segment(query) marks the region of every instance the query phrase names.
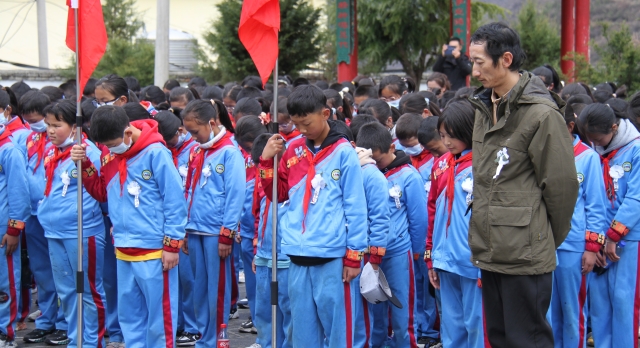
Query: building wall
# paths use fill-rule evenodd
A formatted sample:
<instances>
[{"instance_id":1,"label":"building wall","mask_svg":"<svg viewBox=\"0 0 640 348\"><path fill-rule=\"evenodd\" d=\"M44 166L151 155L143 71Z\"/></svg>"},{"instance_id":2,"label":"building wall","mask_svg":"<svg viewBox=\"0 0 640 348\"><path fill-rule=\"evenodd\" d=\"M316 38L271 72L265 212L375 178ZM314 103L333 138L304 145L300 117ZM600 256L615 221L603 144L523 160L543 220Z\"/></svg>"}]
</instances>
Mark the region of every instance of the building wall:
<instances>
[{"instance_id":1,"label":"building wall","mask_svg":"<svg viewBox=\"0 0 640 348\"><path fill-rule=\"evenodd\" d=\"M35 1L25 0L17 0L13 1L0 1L0 13L2 17L0 24L0 41L7 32L6 37L0 47L0 59L30 65L39 66L38 54L37 18ZM200 45L204 44L203 33L210 28L211 21L217 18L218 14L215 6L221 0L172 0L170 6L170 28L187 32L196 37ZM71 60L72 53L65 45L67 14L66 1L58 0L47 0L46 5L47 16L49 68L61 68L67 66ZM145 30L150 31L156 30L157 9L155 0L136 0L137 11L145 23ZM309 0L316 6L322 6L326 0ZM16 19L11 27L8 26L15 15ZM0 65L1 70L4 65Z\"/></svg>"}]
</instances>

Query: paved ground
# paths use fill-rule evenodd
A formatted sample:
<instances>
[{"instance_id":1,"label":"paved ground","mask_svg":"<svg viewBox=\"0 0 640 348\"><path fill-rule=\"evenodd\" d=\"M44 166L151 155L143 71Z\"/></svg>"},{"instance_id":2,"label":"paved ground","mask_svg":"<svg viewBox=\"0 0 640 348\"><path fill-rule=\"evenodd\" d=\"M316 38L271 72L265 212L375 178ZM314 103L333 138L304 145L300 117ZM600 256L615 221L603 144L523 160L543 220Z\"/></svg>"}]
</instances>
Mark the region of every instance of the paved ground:
<instances>
[{"instance_id":1,"label":"paved ground","mask_svg":"<svg viewBox=\"0 0 640 348\"><path fill-rule=\"evenodd\" d=\"M229 322L229 333L231 346L234 348L242 348L247 347L254 343L257 335L253 334L241 333L237 330L240 328L240 324L246 320L250 315L248 309L240 309L240 318L231 320ZM35 328L34 323L28 321L26 330L20 331L17 332L17 341L20 348L36 348L51 347L44 344L45 343L37 344L28 344L23 342L22 337ZM37 305L34 304L38 293L34 293L31 313L37 309ZM245 294L245 289L244 284L240 284L240 290L241 298L244 298Z\"/></svg>"}]
</instances>

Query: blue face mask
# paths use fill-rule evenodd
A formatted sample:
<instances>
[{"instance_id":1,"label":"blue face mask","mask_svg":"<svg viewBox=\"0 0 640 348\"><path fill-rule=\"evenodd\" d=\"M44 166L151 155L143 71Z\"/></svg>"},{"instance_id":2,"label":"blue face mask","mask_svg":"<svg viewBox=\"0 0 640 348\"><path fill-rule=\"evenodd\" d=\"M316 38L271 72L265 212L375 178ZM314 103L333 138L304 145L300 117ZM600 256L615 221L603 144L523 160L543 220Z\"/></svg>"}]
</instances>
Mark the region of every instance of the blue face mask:
<instances>
[{"instance_id":1,"label":"blue face mask","mask_svg":"<svg viewBox=\"0 0 640 348\"><path fill-rule=\"evenodd\" d=\"M404 151L407 155L412 156L416 156L423 152L424 147L420 144L417 144L417 145L410 147L405 148Z\"/></svg>"},{"instance_id":2,"label":"blue face mask","mask_svg":"<svg viewBox=\"0 0 640 348\"><path fill-rule=\"evenodd\" d=\"M45 119L40 120L40 121L30 124L30 128L34 131L40 133L44 132L47 130L47 126L44 120Z\"/></svg>"},{"instance_id":3,"label":"blue face mask","mask_svg":"<svg viewBox=\"0 0 640 348\"><path fill-rule=\"evenodd\" d=\"M110 147L109 149L111 153L116 154L122 154L129 150L129 149L131 146L132 141L130 141L130 144L126 144L124 140L125 136L123 132L123 139L122 143L114 147Z\"/></svg>"},{"instance_id":4,"label":"blue face mask","mask_svg":"<svg viewBox=\"0 0 640 348\"><path fill-rule=\"evenodd\" d=\"M392 101L386 103L391 107L396 107L394 108L399 109L399 107L400 99L399 99Z\"/></svg>"},{"instance_id":5,"label":"blue face mask","mask_svg":"<svg viewBox=\"0 0 640 348\"><path fill-rule=\"evenodd\" d=\"M70 134L68 138L66 138L64 142L57 147L61 148L65 148L71 145L75 142L75 137L73 136L73 132L72 134Z\"/></svg>"},{"instance_id":6,"label":"blue face mask","mask_svg":"<svg viewBox=\"0 0 640 348\"><path fill-rule=\"evenodd\" d=\"M186 139L186 134L182 133L180 133L179 136L178 141L175 146L175 148L180 148L184 143Z\"/></svg>"}]
</instances>

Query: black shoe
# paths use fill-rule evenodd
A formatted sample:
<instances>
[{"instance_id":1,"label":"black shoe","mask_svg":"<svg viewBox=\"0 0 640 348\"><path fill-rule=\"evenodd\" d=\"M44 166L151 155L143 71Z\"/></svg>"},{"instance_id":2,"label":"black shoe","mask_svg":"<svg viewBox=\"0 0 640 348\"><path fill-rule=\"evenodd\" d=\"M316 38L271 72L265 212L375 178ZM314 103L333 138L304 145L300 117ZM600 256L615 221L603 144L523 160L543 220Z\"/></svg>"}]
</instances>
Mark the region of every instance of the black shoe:
<instances>
[{"instance_id":1,"label":"black shoe","mask_svg":"<svg viewBox=\"0 0 640 348\"><path fill-rule=\"evenodd\" d=\"M55 346L62 345L67 345L71 342L67 335L67 331L65 330L56 330L55 332L48 337L45 341L47 345Z\"/></svg>"},{"instance_id":2,"label":"black shoe","mask_svg":"<svg viewBox=\"0 0 640 348\"><path fill-rule=\"evenodd\" d=\"M254 328L254 325L250 316L247 321L242 323L241 322L241 327L239 328L239 332L244 333L252 333L252 329Z\"/></svg>"},{"instance_id":3,"label":"black shoe","mask_svg":"<svg viewBox=\"0 0 640 348\"><path fill-rule=\"evenodd\" d=\"M436 339L424 336L420 337L419 336L417 343L420 344L424 344L424 347L427 348L433 347L431 348L441 347L441 343Z\"/></svg>"},{"instance_id":4,"label":"black shoe","mask_svg":"<svg viewBox=\"0 0 640 348\"><path fill-rule=\"evenodd\" d=\"M197 341L199 340L199 334L194 334L186 332L181 333L183 334L177 336L176 343L176 345L180 347L187 346L195 346Z\"/></svg>"},{"instance_id":5,"label":"black shoe","mask_svg":"<svg viewBox=\"0 0 640 348\"><path fill-rule=\"evenodd\" d=\"M47 330L37 329L37 328L32 331L28 333L24 336L23 341L27 343L40 343L45 341L47 335L54 333L55 329Z\"/></svg>"},{"instance_id":6,"label":"black shoe","mask_svg":"<svg viewBox=\"0 0 640 348\"><path fill-rule=\"evenodd\" d=\"M249 306L248 299L245 298L237 302L238 307L242 309L249 309Z\"/></svg>"}]
</instances>

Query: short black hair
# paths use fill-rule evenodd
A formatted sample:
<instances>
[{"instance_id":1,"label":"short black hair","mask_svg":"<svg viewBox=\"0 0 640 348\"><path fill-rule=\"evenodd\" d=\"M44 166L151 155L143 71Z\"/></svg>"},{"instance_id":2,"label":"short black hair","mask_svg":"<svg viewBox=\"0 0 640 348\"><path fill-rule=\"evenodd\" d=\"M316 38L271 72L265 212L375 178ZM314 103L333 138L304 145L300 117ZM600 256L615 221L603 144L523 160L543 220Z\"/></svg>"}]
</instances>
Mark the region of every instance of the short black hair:
<instances>
[{"instance_id":1,"label":"short black hair","mask_svg":"<svg viewBox=\"0 0 640 348\"><path fill-rule=\"evenodd\" d=\"M485 51L492 59L494 67L498 66L498 61L506 52L510 52L513 57L512 63L509 67L509 71L519 71L526 59L526 55L521 46L520 38L517 32L504 23L494 22L482 26L475 31L471 37L471 43L479 45L485 44Z\"/></svg>"},{"instance_id":2,"label":"short black hair","mask_svg":"<svg viewBox=\"0 0 640 348\"><path fill-rule=\"evenodd\" d=\"M263 84L261 78L258 76L248 76L243 79L243 80L240 85L245 88L250 87L255 88L259 90L263 90Z\"/></svg>"},{"instance_id":3,"label":"short black hair","mask_svg":"<svg viewBox=\"0 0 640 348\"><path fill-rule=\"evenodd\" d=\"M182 126L182 120L173 113L169 111L161 111L156 114L154 119L158 122L158 131L162 136L165 141L172 139L176 134L180 126Z\"/></svg>"},{"instance_id":4,"label":"short black hair","mask_svg":"<svg viewBox=\"0 0 640 348\"><path fill-rule=\"evenodd\" d=\"M294 89L287 99L287 108L290 116L305 117L310 114L318 112L326 108L327 100L322 90L313 85L300 85Z\"/></svg>"},{"instance_id":5,"label":"short black hair","mask_svg":"<svg viewBox=\"0 0 640 348\"><path fill-rule=\"evenodd\" d=\"M129 90L136 92L140 92L141 88L138 79L132 76L126 76L128 77L124 77L124 79L127 84Z\"/></svg>"},{"instance_id":6,"label":"short black hair","mask_svg":"<svg viewBox=\"0 0 640 348\"><path fill-rule=\"evenodd\" d=\"M57 100L64 99L65 94L63 90L57 87L53 86L45 86L40 89L41 92L46 94L52 102Z\"/></svg>"},{"instance_id":7,"label":"short black hair","mask_svg":"<svg viewBox=\"0 0 640 348\"><path fill-rule=\"evenodd\" d=\"M185 101L188 103L196 99L190 89L183 87L176 87L171 90L169 97L169 101L172 102L176 102Z\"/></svg>"},{"instance_id":8,"label":"short black hair","mask_svg":"<svg viewBox=\"0 0 640 348\"><path fill-rule=\"evenodd\" d=\"M235 139L241 146L246 142L253 143L254 141L259 135L267 132L266 127L262 123L261 119L256 115L249 115L238 120L235 127Z\"/></svg>"},{"instance_id":9,"label":"short black hair","mask_svg":"<svg viewBox=\"0 0 640 348\"><path fill-rule=\"evenodd\" d=\"M339 120L333 121L335 120L331 120L332 128L332 130L338 133L343 136L343 137L349 141L354 141L354 138L349 126L347 126L345 122Z\"/></svg>"},{"instance_id":10,"label":"short black hair","mask_svg":"<svg viewBox=\"0 0 640 348\"><path fill-rule=\"evenodd\" d=\"M359 105L358 113L369 114L374 116L381 124L385 125L389 117L393 117L392 109L387 103L382 100L378 99L368 99Z\"/></svg>"},{"instance_id":11,"label":"short black hair","mask_svg":"<svg viewBox=\"0 0 640 348\"><path fill-rule=\"evenodd\" d=\"M201 99L206 99L204 100L213 99L222 100L223 91L220 87L211 85L212 86L209 86L205 87L201 95Z\"/></svg>"},{"instance_id":12,"label":"short black hair","mask_svg":"<svg viewBox=\"0 0 640 348\"><path fill-rule=\"evenodd\" d=\"M367 85L360 85L355 91L354 96L357 97L361 97L365 96L372 99L376 99L379 97L378 92L375 86Z\"/></svg>"},{"instance_id":13,"label":"short black hair","mask_svg":"<svg viewBox=\"0 0 640 348\"><path fill-rule=\"evenodd\" d=\"M136 102L137 104L138 99L135 93L130 93L128 85L126 81L121 77L114 74L110 74L105 76L96 82L96 88L100 87L109 93L114 97L118 98L122 96L126 96L128 103Z\"/></svg>"},{"instance_id":14,"label":"short black hair","mask_svg":"<svg viewBox=\"0 0 640 348\"><path fill-rule=\"evenodd\" d=\"M87 99L81 102L81 108L83 116L83 123L86 124L90 124L91 116L92 118L93 113L97 108L91 99Z\"/></svg>"},{"instance_id":15,"label":"short black hair","mask_svg":"<svg viewBox=\"0 0 640 348\"><path fill-rule=\"evenodd\" d=\"M170 92L173 88L180 87L180 83L176 80L174 79L170 79L166 81L163 87L163 88L169 90Z\"/></svg>"},{"instance_id":16,"label":"short black hair","mask_svg":"<svg viewBox=\"0 0 640 348\"><path fill-rule=\"evenodd\" d=\"M418 135L418 140L420 144L424 147L429 143L434 140L441 140L437 126L439 118L438 116L432 116L422 120L419 128L417 133Z\"/></svg>"},{"instance_id":17,"label":"short black hair","mask_svg":"<svg viewBox=\"0 0 640 348\"><path fill-rule=\"evenodd\" d=\"M110 105L106 105L95 110L92 116L90 132L91 134L91 139L97 142L102 143L120 138L122 138L125 130L129 125L130 121L124 109L118 106Z\"/></svg>"},{"instance_id":18,"label":"short black hair","mask_svg":"<svg viewBox=\"0 0 640 348\"><path fill-rule=\"evenodd\" d=\"M151 117L147 110L144 107L138 103L128 103L123 106L123 108L130 121L142 120L143 119L150 119Z\"/></svg>"},{"instance_id":19,"label":"short black hair","mask_svg":"<svg viewBox=\"0 0 640 348\"><path fill-rule=\"evenodd\" d=\"M392 138L390 133L385 127L378 123L370 123L362 126L359 131L356 143L356 146L374 151L378 150L382 153L389 153L392 142Z\"/></svg>"},{"instance_id":20,"label":"short black hair","mask_svg":"<svg viewBox=\"0 0 640 348\"><path fill-rule=\"evenodd\" d=\"M52 102L49 97L44 93L40 91L29 91L20 98L18 104L18 108L21 114L28 114L36 112L44 116L43 112L46 106Z\"/></svg>"},{"instance_id":21,"label":"short black hair","mask_svg":"<svg viewBox=\"0 0 640 348\"><path fill-rule=\"evenodd\" d=\"M319 88L323 90L327 89L329 88L329 84L325 81L321 80L319 80L315 82L315 85Z\"/></svg>"},{"instance_id":22,"label":"short black hair","mask_svg":"<svg viewBox=\"0 0 640 348\"><path fill-rule=\"evenodd\" d=\"M454 36L450 38L449 38L448 42L455 41L459 42L459 43L462 47L462 40L458 37Z\"/></svg>"},{"instance_id":23,"label":"short black hair","mask_svg":"<svg viewBox=\"0 0 640 348\"><path fill-rule=\"evenodd\" d=\"M298 78L296 78L293 82L293 86L294 88L300 86L304 85L308 85L310 84L308 80L306 78L300 77Z\"/></svg>"},{"instance_id":24,"label":"short black hair","mask_svg":"<svg viewBox=\"0 0 640 348\"><path fill-rule=\"evenodd\" d=\"M20 100L22 96L26 94L27 92L31 91L31 87L23 81L18 81L10 86L10 87L16 96L17 99Z\"/></svg>"},{"instance_id":25,"label":"short black hair","mask_svg":"<svg viewBox=\"0 0 640 348\"><path fill-rule=\"evenodd\" d=\"M89 78L86 83L83 90L83 95L85 96L89 96L94 94L95 92L95 87L97 80L98 79L93 78Z\"/></svg>"},{"instance_id":26,"label":"short black hair","mask_svg":"<svg viewBox=\"0 0 640 348\"><path fill-rule=\"evenodd\" d=\"M144 101L148 101L157 105L163 103L167 102L166 94L158 87L154 85L150 85L141 90L140 96L140 100Z\"/></svg>"},{"instance_id":27,"label":"short black hair","mask_svg":"<svg viewBox=\"0 0 640 348\"><path fill-rule=\"evenodd\" d=\"M251 98L243 98L238 100L236 105L233 111L234 118L236 118L238 114L242 114L243 116L250 115L259 116L263 111L260 103L258 100Z\"/></svg>"},{"instance_id":28,"label":"short black hair","mask_svg":"<svg viewBox=\"0 0 640 348\"><path fill-rule=\"evenodd\" d=\"M357 136L360 130L360 128L366 124L373 123L378 123L377 119L373 116L364 114L366 115L359 115L352 120L350 125L350 129L354 139L354 141L357 141Z\"/></svg>"},{"instance_id":29,"label":"short black hair","mask_svg":"<svg viewBox=\"0 0 640 348\"><path fill-rule=\"evenodd\" d=\"M595 90L593 93L593 98L594 98L596 102L605 104L604 103L609 99L613 98L613 94L609 91L605 89L598 89L600 90Z\"/></svg>"},{"instance_id":30,"label":"short black hair","mask_svg":"<svg viewBox=\"0 0 640 348\"><path fill-rule=\"evenodd\" d=\"M71 99L67 99L61 100L48 105L43 111L43 115L49 114L53 115L57 121L62 121L66 123L71 126L76 125L76 113L77 105L75 101Z\"/></svg>"},{"instance_id":31,"label":"short black hair","mask_svg":"<svg viewBox=\"0 0 640 348\"><path fill-rule=\"evenodd\" d=\"M423 119L421 115L408 113L401 116L398 120L396 124L396 135L399 140L407 140L418 135L418 130Z\"/></svg>"},{"instance_id":32,"label":"short black hair","mask_svg":"<svg viewBox=\"0 0 640 348\"><path fill-rule=\"evenodd\" d=\"M260 158L268 141L271 137L274 134L268 133L263 133L258 136L254 140L252 149L251 153L251 157L254 163L258 163L260 162Z\"/></svg>"},{"instance_id":33,"label":"short black hair","mask_svg":"<svg viewBox=\"0 0 640 348\"><path fill-rule=\"evenodd\" d=\"M408 77L402 77L395 75L390 75L385 77L380 81L379 88L379 95L381 95L382 90L386 88L399 95L403 95L404 92L411 93L415 91L416 86L415 82L412 78Z\"/></svg>"},{"instance_id":34,"label":"short black hair","mask_svg":"<svg viewBox=\"0 0 640 348\"><path fill-rule=\"evenodd\" d=\"M76 79L69 79L57 87L62 90L65 97L66 98L70 99L75 96L76 96L77 92L77 84Z\"/></svg>"},{"instance_id":35,"label":"short black hair","mask_svg":"<svg viewBox=\"0 0 640 348\"><path fill-rule=\"evenodd\" d=\"M437 127L438 131L443 125L445 130L451 137L459 140L465 143L469 149L472 145L472 138L475 116L475 110L471 103L467 100L459 100L449 104L443 111L442 116L439 117Z\"/></svg>"},{"instance_id":36,"label":"short black hair","mask_svg":"<svg viewBox=\"0 0 640 348\"><path fill-rule=\"evenodd\" d=\"M255 87L244 87L243 89L238 92L236 101L239 101L240 99L247 98L259 98L263 96L261 90Z\"/></svg>"},{"instance_id":37,"label":"short black hair","mask_svg":"<svg viewBox=\"0 0 640 348\"><path fill-rule=\"evenodd\" d=\"M192 77L188 83L189 88L190 87L196 87L194 86L206 87L207 85L207 83L204 78L195 76L197 77Z\"/></svg>"}]
</instances>

